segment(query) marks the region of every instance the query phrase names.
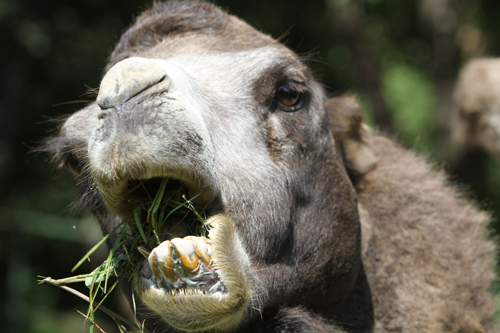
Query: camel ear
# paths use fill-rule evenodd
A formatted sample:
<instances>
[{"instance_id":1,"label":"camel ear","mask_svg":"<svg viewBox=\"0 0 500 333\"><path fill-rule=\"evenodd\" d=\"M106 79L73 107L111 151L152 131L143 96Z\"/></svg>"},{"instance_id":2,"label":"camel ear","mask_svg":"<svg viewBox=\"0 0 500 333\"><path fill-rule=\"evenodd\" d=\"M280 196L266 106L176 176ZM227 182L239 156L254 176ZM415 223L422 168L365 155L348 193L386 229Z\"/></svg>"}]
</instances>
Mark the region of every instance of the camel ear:
<instances>
[{"instance_id":1,"label":"camel ear","mask_svg":"<svg viewBox=\"0 0 500 333\"><path fill-rule=\"evenodd\" d=\"M373 149L372 140L373 142L373 132L365 122L360 106L355 97L351 96L343 96L327 99L327 105L329 122L329 126L335 140L336 146L343 159L344 165L350 177L355 179L361 177L375 168L378 161L378 158Z\"/></svg>"}]
</instances>

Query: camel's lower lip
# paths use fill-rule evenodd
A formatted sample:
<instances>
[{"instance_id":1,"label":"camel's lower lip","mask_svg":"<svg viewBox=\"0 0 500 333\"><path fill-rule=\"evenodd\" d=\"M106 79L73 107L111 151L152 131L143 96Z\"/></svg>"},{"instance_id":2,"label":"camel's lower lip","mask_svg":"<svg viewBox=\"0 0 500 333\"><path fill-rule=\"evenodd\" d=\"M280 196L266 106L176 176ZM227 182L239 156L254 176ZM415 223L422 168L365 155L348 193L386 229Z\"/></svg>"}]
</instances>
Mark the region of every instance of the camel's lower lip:
<instances>
[{"instance_id":1,"label":"camel's lower lip","mask_svg":"<svg viewBox=\"0 0 500 333\"><path fill-rule=\"evenodd\" d=\"M144 305L151 309L165 320L170 325L183 331L213 331L223 323L232 322L234 318L241 319L244 314L252 294L249 270L249 258L241 250L243 245L240 240L233 220L224 213L220 213L210 217L207 221L209 232L208 237L201 237L189 236L182 238L175 238L169 241L163 242L151 250L140 248L136 253L141 252L148 259L142 261L141 270L144 274L137 279L136 290Z\"/></svg>"}]
</instances>

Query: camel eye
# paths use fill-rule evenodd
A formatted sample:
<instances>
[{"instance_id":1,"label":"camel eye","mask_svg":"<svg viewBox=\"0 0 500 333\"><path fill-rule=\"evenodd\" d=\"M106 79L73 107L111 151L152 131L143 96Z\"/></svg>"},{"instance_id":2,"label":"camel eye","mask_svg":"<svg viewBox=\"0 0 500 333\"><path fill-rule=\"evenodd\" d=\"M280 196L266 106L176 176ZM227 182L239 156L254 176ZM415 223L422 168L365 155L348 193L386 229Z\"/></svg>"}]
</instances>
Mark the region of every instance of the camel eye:
<instances>
[{"instance_id":1,"label":"camel eye","mask_svg":"<svg viewBox=\"0 0 500 333\"><path fill-rule=\"evenodd\" d=\"M277 89L275 98L279 104L279 108L284 111L288 111L289 112L298 110L302 106L303 98L303 92L299 89L291 85L287 84L283 84Z\"/></svg>"},{"instance_id":2,"label":"camel eye","mask_svg":"<svg viewBox=\"0 0 500 333\"><path fill-rule=\"evenodd\" d=\"M278 98L279 102L289 107L295 105L299 99L299 92L295 89L291 87L287 86L281 86L278 90Z\"/></svg>"}]
</instances>

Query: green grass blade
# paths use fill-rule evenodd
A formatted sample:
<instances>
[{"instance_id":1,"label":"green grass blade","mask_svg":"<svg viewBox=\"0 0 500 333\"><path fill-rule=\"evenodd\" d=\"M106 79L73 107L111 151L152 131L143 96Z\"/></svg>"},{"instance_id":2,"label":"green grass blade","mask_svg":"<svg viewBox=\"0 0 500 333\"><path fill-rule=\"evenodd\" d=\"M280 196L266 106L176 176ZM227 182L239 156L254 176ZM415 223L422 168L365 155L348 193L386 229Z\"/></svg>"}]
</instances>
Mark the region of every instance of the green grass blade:
<instances>
[{"instance_id":1,"label":"green grass blade","mask_svg":"<svg viewBox=\"0 0 500 333\"><path fill-rule=\"evenodd\" d=\"M192 204L192 200L194 200L199 194L188 200L184 195L183 198L186 202L187 208L191 210L196 216L199 221L204 225L205 223L205 219L200 215Z\"/></svg>"},{"instance_id":2,"label":"green grass blade","mask_svg":"<svg viewBox=\"0 0 500 333\"><path fill-rule=\"evenodd\" d=\"M168 182L168 178L165 178L162 182L157 193L156 192L155 198L152 205L152 210L153 214L156 213L160 205Z\"/></svg>"},{"instance_id":3,"label":"green grass blade","mask_svg":"<svg viewBox=\"0 0 500 333\"><path fill-rule=\"evenodd\" d=\"M164 219L159 226L160 230L161 228L166 221L171 215L173 213L184 206L183 204L179 204L179 205L170 211Z\"/></svg>"},{"instance_id":4,"label":"green grass blade","mask_svg":"<svg viewBox=\"0 0 500 333\"><path fill-rule=\"evenodd\" d=\"M41 284L50 280L52 284L63 285L80 282L85 282L85 280L93 275L92 273L87 273L89 274L83 274L65 278L55 280L49 277L43 277L39 276L39 277L44 279L40 280L39 280L38 284Z\"/></svg>"},{"instance_id":5,"label":"green grass blade","mask_svg":"<svg viewBox=\"0 0 500 333\"><path fill-rule=\"evenodd\" d=\"M138 228L139 232L145 243L147 243L147 240L142 227L139 215L139 212L141 208L140 206L139 206L134 209L134 215L136 224Z\"/></svg>"},{"instance_id":6,"label":"green grass blade","mask_svg":"<svg viewBox=\"0 0 500 333\"><path fill-rule=\"evenodd\" d=\"M105 282L103 291L105 295L107 292L107 284L109 277L110 269L111 263L112 265L112 260L114 253L111 251L110 251L106 265L105 270L106 274L104 280Z\"/></svg>"},{"instance_id":7,"label":"green grass blade","mask_svg":"<svg viewBox=\"0 0 500 333\"><path fill-rule=\"evenodd\" d=\"M141 186L145 192L148 197L151 202L152 200L152 199L149 193L144 185L144 181L143 183L142 181Z\"/></svg>"},{"instance_id":8,"label":"green grass blade","mask_svg":"<svg viewBox=\"0 0 500 333\"><path fill-rule=\"evenodd\" d=\"M156 231L159 233L163 224L164 223L162 223L165 212L165 209L161 209L159 213L159 215L157 219L158 223L157 226L158 230Z\"/></svg>"},{"instance_id":9,"label":"green grass blade","mask_svg":"<svg viewBox=\"0 0 500 333\"><path fill-rule=\"evenodd\" d=\"M118 279L111 287L109 291L110 292L105 293L104 297L101 300L95 308L94 307L94 312L98 310L98 309L107 297L114 289L117 285L118 285L119 281Z\"/></svg>"},{"instance_id":10,"label":"green grass blade","mask_svg":"<svg viewBox=\"0 0 500 333\"><path fill-rule=\"evenodd\" d=\"M71 270L71 272L73 272L87 260L91 254L93 254L109 237L121 226L128 221L129 218L128 218L124 220L119 224L109 233L90 250L87 253Z\"/></svg>"}]
</instances>

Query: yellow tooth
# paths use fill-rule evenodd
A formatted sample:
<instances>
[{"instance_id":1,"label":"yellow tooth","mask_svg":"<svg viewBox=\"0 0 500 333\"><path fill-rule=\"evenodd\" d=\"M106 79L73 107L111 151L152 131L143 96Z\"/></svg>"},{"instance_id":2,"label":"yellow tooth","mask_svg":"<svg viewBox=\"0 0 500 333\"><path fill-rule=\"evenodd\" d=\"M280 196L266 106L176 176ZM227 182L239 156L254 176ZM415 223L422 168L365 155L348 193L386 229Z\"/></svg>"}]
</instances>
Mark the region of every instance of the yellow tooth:
<instances>
[{"instance_id":1,"label":"yellow tooth","mask_svg":"<svg viewBox=\"0 0 500 333\"><path fill-rule=\"evenodd\" d=\"M196 254L196 249L194 244L192 241L185 239L175 238L171 241L174 246L178 254L187 273L193 275L197 273L199 269L199 262L198 257Z\"/></svg>"},{"instance_id":2,"label":"yellow tooth","mask_svg":"<svg viewBox=\"0 0 500 333\"><path fill-rule=\"evenodd\" d=\"M170 241L164 241L158 246L154 250L157 257L159 270L162 272L164 277L167 278L173 282L177 281L178 277L175 271L175 267L174 263L172 259L172 254L171 247L172 245Z\"/></svg>"},{"instance_id":3,"label":"yellow tooth","mask_svg":"<svg viewBox=\"0 0 500 333\"><path fill-rule=\"evenodd\" d=\"M158 259L154 249L148 259L153 274L158 281L160 281L162 278L161 274L158 268Z\"/></svg>"},{"instance_id":4,"label":"yellow tooth","mask_svg":"<svg viewBox=\"0 0 500 333\"><path fill-rule=\"evenodd\" d=\"M162 242L160 245L155 248L155 252L156 252L159 258L159 261L165 264L169 267L173 269L175 268L175 267L172 260L172 249L171 251L172 244L169 240Z\"/></svg>"},{"instance_id":5,"label":"yellow tooth","mask_svg":"<svg viewBox=\"0 0 500 333\"><path fill-rule=\"evenodd\" d=\"M199 258L204 262L207 267L210 267L211 259L211 257L209 253L209 246L207 243L206 238L202 237L188 236L183 239L186 239L190 240L195 244L196 252Z\"/></svg>"},{"instance_id":6,"label":"yellow tooth","mask_svg":"<svg viewBox=\"0 0 500 333\"><path fill-rule=\"evenodd\" d=\"M177 275L174 269L171 268L166 265L161 265L160 267L163 274L163 276L167 278L173 282L176 282L178 279Z\"/></svg>"}]
</instances>

